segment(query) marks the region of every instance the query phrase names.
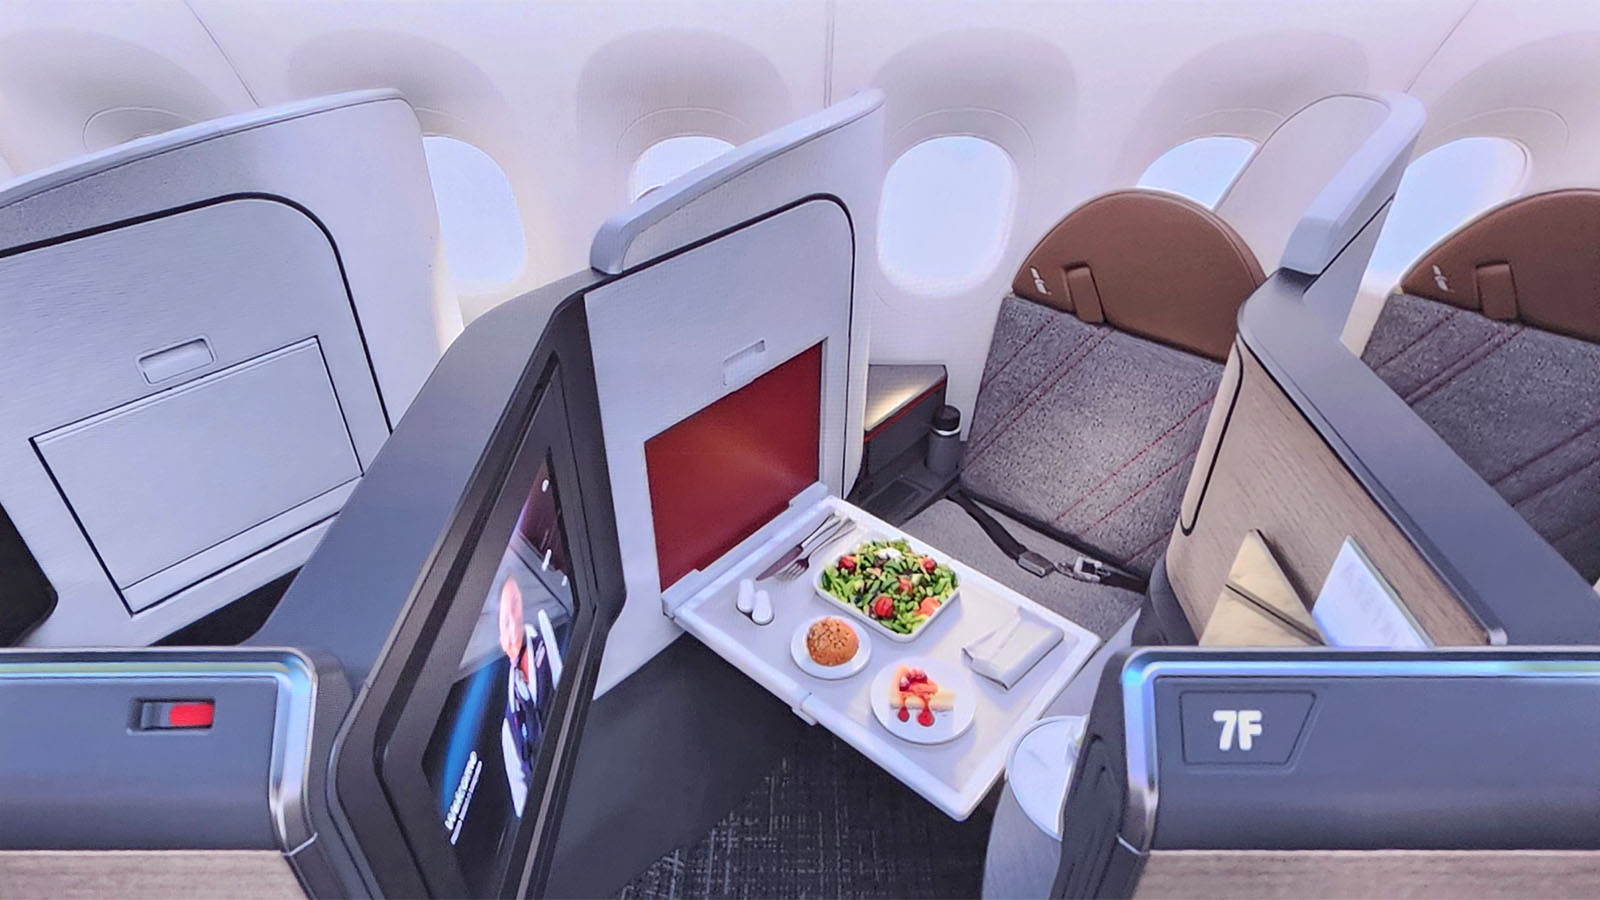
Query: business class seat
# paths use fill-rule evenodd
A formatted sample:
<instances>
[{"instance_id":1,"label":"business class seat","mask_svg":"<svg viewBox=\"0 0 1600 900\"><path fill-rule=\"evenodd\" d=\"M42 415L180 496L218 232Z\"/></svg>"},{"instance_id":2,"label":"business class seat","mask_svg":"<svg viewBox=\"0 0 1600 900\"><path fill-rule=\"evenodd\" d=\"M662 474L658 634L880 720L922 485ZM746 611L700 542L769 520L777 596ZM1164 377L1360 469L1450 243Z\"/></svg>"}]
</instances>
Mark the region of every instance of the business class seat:
<instances>
[{"instance_id":1,"label":"business class seat","mask_svg":"<svg viewBox=\"0 0 1600 900\"><path fill-rule=\"evenodd\" d=\"M1070 558L1070 545L1140 575L1149 575L1171 530L1232 342L1239 305L1285 261L1296 226L1334 181L1367 185L1351 202L1367 202L1380 178L1351 179L1351 171L1391 173L1396 153L1406 155L1421 119L1420 105L1404 95L1341 94L1317 100L1280 124L1249 161L1213 211L1180 196L1144 189L1119 190L1090 200L1063 218L1029 254L1001 305L972 420L960 486L968 495L1003 513L1003 522L1022 542L1054 559ZM1138 597L1056 577L1036 578L1001 558L993 574L1103 634L1127 618ZM914 518L907 528L969 561L996 554L981 547L988 540L953 503L941 502Z\"/></svg>"},{"instance_id":2,"label":"business class seat","mask_svg":"<svg viewBox=\"0 0 1600 900\"><path fill-rule=\"evenodd\" d=\"M0 379L0 473L0 542L8 601L17 604L20 582L50 615L22 640L42 646L147 644L294 570L306 559L420 387L460 322L452 300L436 288L437 219L417 119L407 101L393 91L367 91L310 100L221 119L135 141L10 182L0 192ZM0 645L17 639L27 621L0 628Z\"/></svg>"},{"instance_id":3,"label":"business class seat","mask_svg":"<svg viewBox=\"0 0 1600 900\"><path fill-rule=\"evenodd\" d=\"M1477 472L1590 582L1600 576L1600 315L1600 191L1572 189L1525 196L1490 211L1436 245L1415 264L1384 303L1363 354L1364 361Z\"/></svg>"}]
</instances>

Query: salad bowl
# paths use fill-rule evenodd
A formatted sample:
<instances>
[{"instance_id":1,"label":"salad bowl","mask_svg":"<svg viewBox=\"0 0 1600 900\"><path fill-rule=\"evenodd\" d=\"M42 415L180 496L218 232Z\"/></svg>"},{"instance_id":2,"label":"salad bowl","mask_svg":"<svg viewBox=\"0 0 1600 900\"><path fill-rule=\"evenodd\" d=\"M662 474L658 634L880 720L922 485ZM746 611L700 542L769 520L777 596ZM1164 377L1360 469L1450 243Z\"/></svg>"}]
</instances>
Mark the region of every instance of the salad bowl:
<instances>
[{"instance_id":1,"label":"salad bowl","mask_svg":"<svg viewBox=\"0 0 1600 900\"><path fill-rule=\"evenodd\" d=\"M850 551L833 558L818 574L812 584L817 595L845 613L877 627L869 629L891 640L904 643L914 640L959 597L958 577L947 564L913 549L904 539L873 539L860 542Z\"/></svg>"}]
</instances>

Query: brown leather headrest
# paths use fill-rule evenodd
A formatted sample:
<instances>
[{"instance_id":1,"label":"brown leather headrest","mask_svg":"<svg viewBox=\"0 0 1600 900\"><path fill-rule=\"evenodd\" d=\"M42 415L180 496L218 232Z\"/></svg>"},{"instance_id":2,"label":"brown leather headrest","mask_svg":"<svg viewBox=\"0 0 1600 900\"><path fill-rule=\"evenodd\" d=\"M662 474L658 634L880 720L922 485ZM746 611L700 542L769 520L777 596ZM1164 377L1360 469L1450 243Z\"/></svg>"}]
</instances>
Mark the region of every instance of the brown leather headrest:
<instances>
[{"instance_id":1,"label":"brown leather headrest","mask_svg":"<svg viewBox=\"0 0 1600 900\"><path fill-rule=\"evenodd\" d=\"M1252 251L1230 226L1211 211L1181 196L1146 190L1126 190L1097 197L1071 212L1033 249L1013 281L1014 294L1076 315L1087 322L1105 322L1119 329L1220 360L1226 357L1233 341L1238 307L1265 279Z\"/></svg>"},{"instance_id":2,"label":"brown leather headrest","mask_svg":"<svg viewBox=\"0 0 1600 900\"><path fill-rule=\"evenodd\" d=\"M1568 189L1528 196L1491 211L1433 248L1404 276L1401 291L1475 311L1495 319L1520 321L1534 327L1600 343L1600 190Z\"/></svg>"}]
</instances>

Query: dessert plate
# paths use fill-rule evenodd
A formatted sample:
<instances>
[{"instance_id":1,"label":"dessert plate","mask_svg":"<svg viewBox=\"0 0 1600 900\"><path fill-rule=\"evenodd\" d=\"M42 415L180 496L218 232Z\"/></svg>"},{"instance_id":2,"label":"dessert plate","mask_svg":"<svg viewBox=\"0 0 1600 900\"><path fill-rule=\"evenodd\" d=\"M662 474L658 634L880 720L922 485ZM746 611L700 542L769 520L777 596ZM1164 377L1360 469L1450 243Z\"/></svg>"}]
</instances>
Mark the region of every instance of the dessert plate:
<instances>
[{"instance_id":1,"label":"dessert plate","mask_svg":"<svg viewBox=\"0 0 1600 900\"><path fill-rule=\"evenodd\" d=\"M869 702L875 717L882 726L901 739L920 744L935 744L957 739L972 726L976 707L975 688L963 668L958 664L926 658L912 657L897 660L883 667L874 677L869 690ZM931 681L955 694L953 708L948 710L933 710L933 725L924 725L919 722L920 705L914 701L906 707L907 719L901 722L899 705L891 705L891 692L901 666L924 669Z\"/></svg>"},{"instance_id":2,"label":"dessert plate","mask_svg":"<svg viewBox=\"0 0 1600 900\"><path fill-rule=\"evenodd\" d=\"M827 680L836 680L846 678L858 673L867 665L871 655L871 643L865 629L857 623L839 616L822 616L806 621L798 627L791 641L791 654L795 663L801 670L814 677ZM847 662L833 666L821 665L811 658L806 645L807 634L812 625L821 620L829 617L838 619L846 624L855 632L858 642L856 654Z\"/></svg>"}]
</instances>

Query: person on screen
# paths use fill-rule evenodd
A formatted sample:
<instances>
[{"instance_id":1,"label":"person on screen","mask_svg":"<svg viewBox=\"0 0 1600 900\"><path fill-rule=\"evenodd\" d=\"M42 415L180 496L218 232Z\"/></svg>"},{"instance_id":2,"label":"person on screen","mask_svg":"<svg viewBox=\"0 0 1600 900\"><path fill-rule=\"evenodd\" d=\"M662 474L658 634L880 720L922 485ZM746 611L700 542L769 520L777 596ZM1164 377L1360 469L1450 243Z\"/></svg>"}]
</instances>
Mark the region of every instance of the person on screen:
<instances>
[{"instance_id":1,"label":"person on screen","mask_svg":"<svg viewBox=\"0 0 1600 900\"><path fill-rule=\"evenodd\" d=\"M559 680L561 664L547 613L538 610L539 629L525 623L521 590L514 577L508 576L501 588L498 620L500 645L510 661L505 715L501 730L502 753L514 808L519 818L522 814L542 736L543 724L541 712L553 699L555 683Z\"/></svg>"}]
</instances>

